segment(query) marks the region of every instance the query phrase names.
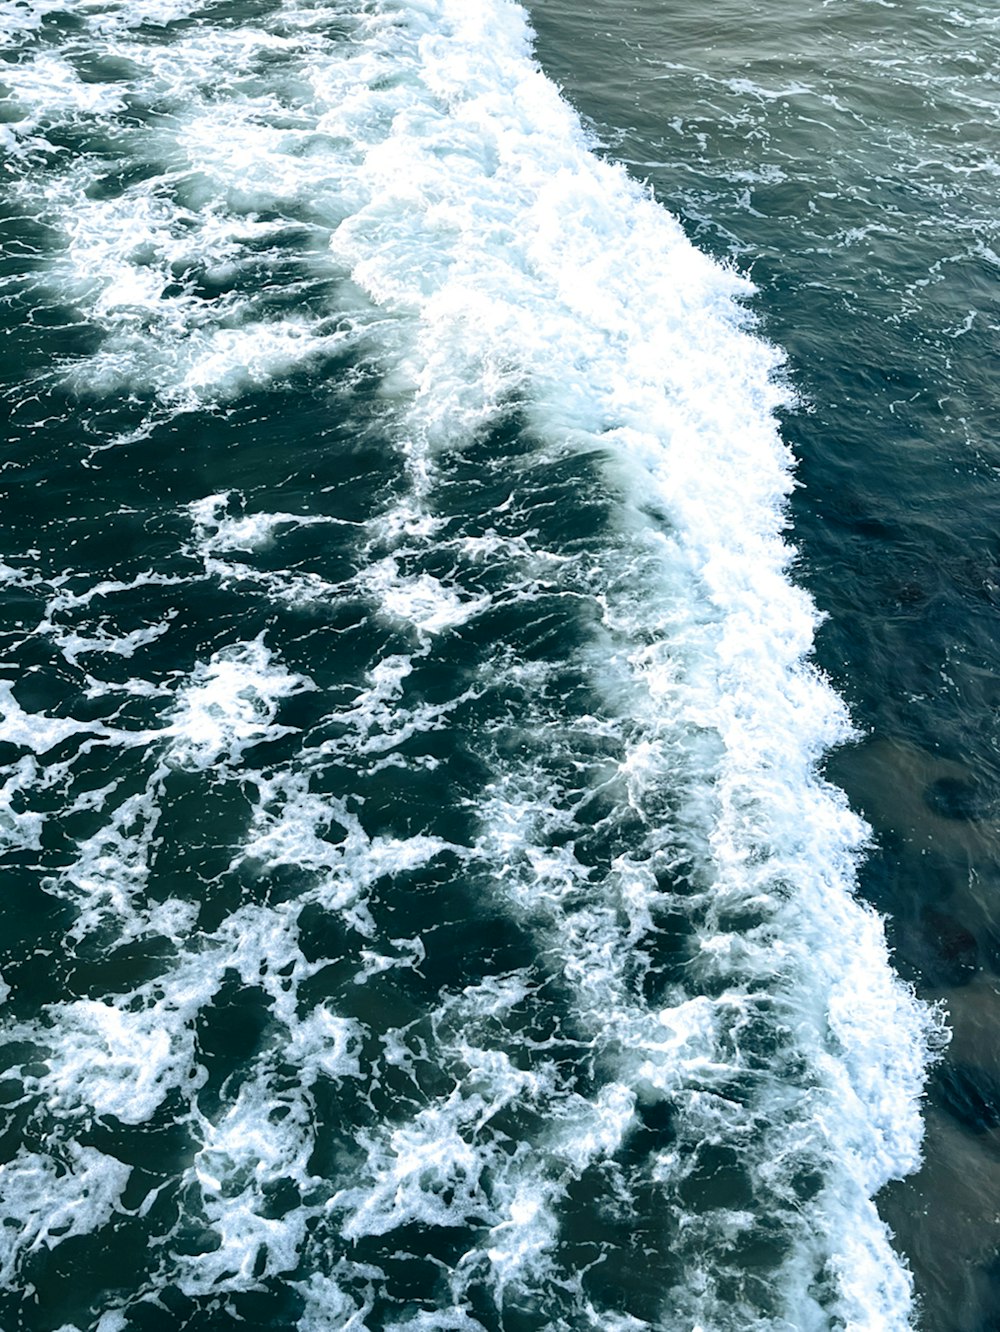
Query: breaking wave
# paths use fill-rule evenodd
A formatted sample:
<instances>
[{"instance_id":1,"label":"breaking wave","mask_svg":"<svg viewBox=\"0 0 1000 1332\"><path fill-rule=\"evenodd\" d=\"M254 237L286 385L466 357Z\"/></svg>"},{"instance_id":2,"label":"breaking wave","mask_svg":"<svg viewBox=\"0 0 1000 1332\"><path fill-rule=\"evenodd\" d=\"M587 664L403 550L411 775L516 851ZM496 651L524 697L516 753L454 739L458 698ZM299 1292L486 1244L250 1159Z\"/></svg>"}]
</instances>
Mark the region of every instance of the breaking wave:
<instances>
[{"instance_id":1,"label":"breaking wave","mask_svg":"<svg viewBox=\"0 0 1000 1332\"><path fill-rule=\"evenodd\" d=\"M44 538L4 551L15 678L2 684L0 838L39 925L3 955L9 1162L0 1169L0 1274L16 1326L108 1331L189 1324L389 1329L906 1329L912 1282L872 1199L920 1160L919 1099L937 1020L892 973L880 918L855 896L855 865L868 830L820 772L826 751L852 736L844 706L809 661L817 610L791 579L784 504L793 480L774 414L788 400L776 351L753 333L747 280L707 259L624 169L597 158L575 114L534 65L525 13L510 0L343 3L2 5L8 99L2 131L23 262L2 280L48 354L12 387L31 442L64 428L58 474L96 535L78 556L55 499ZM90 1273L70 1295L65 1272Z\"/></svg>"}]
</instances>

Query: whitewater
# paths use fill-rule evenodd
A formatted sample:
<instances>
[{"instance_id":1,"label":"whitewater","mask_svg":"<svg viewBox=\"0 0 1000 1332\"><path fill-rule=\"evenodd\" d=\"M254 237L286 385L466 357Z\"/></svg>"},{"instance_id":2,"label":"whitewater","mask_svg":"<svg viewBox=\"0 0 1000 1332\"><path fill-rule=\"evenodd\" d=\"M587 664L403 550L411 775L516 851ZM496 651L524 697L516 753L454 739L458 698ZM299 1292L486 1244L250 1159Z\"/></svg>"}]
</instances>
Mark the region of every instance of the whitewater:
<instances>
[{"instance_id":1,"label":"whitewater","mask_svg":"<svg viewBox=\"0 0 1000 1332\"><path fill-rule=\"evenodd\" d=\"M25 2L0 4L6 258L0 295L16 326L3 391L11 416L4 584L5 677L0 684L0 842L16 888L2 963L5 1141L0 1177L0 1313L5 1327L70 1332L236 1328L724 1332L910 1329L915 1318L910 1272L877 1208L877 1194L920 1164L920 1097L942 1022L892 971L881 918L855 894L869 829L821 771L827 753L854 738L846 708L810 660L819 611L796 581L785 507L795 479L776 413L795 406L778 351L755 332L750 281L698 251L643 185L594 152L594 140L534 60L527 14L511 0L220 4Z\"/></svg>"}]
</instances>

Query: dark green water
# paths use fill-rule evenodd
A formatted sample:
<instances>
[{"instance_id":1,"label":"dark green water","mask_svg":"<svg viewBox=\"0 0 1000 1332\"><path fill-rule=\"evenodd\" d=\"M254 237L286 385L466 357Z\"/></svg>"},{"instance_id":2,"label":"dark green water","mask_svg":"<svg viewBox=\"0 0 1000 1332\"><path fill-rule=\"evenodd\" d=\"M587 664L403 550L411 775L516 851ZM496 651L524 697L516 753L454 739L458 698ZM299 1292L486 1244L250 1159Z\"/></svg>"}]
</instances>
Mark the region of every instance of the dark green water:
<instances>
[{"instance_id":1,"label":"dark green water","mask_svg":"<svg viewBox=\"0 0 1000 1332\"><path fill-rule=\"evenodd\" d=\"M1 4L4 489L0 797L4 1121L0 1146L0 1323L6 1332L221 1332L235 1328L441 1332L984 1330L996 1324L997 1127L995 867L995 366L995 22L982 10L788 4L757 13L543 3L532 8L540 63L594 130L594 143L531 62L523 11L511 3L225 3ZM937 1024L909 987L946 1004L956 1037L921 1098ZM872 822L877 843L859 863L866 832L838 789ZM673 220L607 158L649 183ZM853 745L838 692L865 737Z\"/></svg>"}]
</instances>

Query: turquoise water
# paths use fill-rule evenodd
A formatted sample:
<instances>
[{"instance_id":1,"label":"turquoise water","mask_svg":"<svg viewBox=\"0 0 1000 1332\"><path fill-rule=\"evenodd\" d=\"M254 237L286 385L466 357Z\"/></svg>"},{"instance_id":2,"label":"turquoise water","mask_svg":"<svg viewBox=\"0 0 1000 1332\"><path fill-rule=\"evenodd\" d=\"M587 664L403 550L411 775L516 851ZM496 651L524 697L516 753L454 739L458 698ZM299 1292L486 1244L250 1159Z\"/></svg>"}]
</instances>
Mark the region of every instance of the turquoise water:
<instances>
[{"instance_id":1,"label":"turquoise water","mask_svg":"<svg viewBox=\"0 0 1000 1332\"><path fill-rule=\"evenodd\" d=\"M996 1321L994 756L993 285L997 25L984 10L790 4L755 15L657 5L382 3L30 3L2 5L4 538L0 834L4 858L0 1326L37 1332L266 1328L446 1332L977 1328Z\"/></svg>"}]
</instances>

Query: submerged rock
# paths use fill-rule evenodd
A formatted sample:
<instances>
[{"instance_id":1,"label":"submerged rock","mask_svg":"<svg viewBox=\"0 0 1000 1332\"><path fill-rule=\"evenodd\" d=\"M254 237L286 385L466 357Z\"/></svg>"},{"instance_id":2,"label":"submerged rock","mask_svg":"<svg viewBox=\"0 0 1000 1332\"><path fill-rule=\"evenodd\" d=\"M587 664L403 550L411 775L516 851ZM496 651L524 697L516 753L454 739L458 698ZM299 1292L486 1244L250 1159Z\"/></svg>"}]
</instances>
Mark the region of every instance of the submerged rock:
<instances>
[{"instance_id":1,"label":"submerged rock","mask_svg":"<svg viewBox=\"0 0 1000 1332\"><path fill-rule=\"evenodd\" d=\"M925 907L921 913L922 968L931 982L944 985L958 985L969 982L979 968L979 948L974 934L955 917L932 907Z\"/></svg>"},{"instance_id":2,"label":"submerged rock","mask_svg":"<svg viewBox=\"0 0 1000 1332\"><path fill-rule=\"evenodd\" d=\"M934 1082L934 1095L944 1109L964 1126L976 1133L982 1133L1000 1127L1000 1076L977 1066L961 1064L947 1064L941 1068Z\"/></svg>"},{"instance_id":3,"label":"submerged rock","mask_svg":"<svg viewBox=\"0 0 1000 1332\"><path fill-rule=\"evenodd\" d=\"M932 812L942 818L969 821L979 820L987 817L990 811L990 802L978 781L946 776L933 781L924 791L924 802Z\"/></svg>"}]
</instances>

